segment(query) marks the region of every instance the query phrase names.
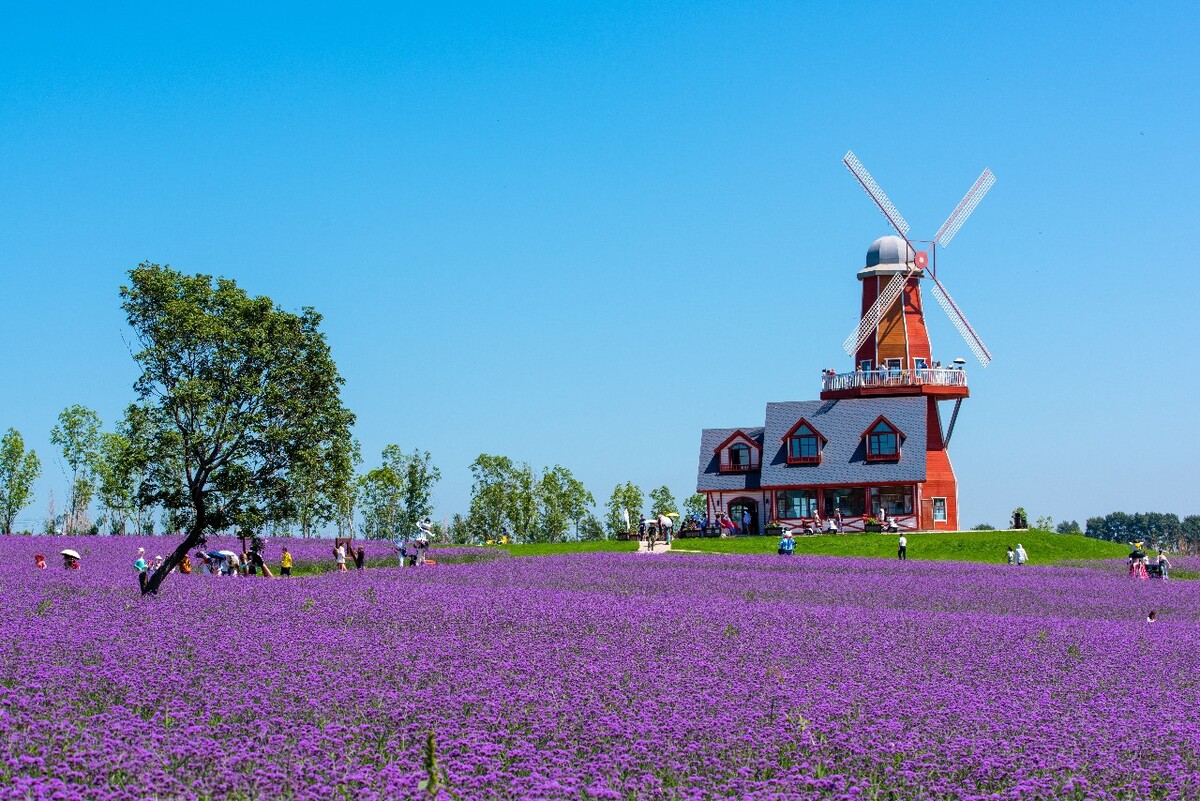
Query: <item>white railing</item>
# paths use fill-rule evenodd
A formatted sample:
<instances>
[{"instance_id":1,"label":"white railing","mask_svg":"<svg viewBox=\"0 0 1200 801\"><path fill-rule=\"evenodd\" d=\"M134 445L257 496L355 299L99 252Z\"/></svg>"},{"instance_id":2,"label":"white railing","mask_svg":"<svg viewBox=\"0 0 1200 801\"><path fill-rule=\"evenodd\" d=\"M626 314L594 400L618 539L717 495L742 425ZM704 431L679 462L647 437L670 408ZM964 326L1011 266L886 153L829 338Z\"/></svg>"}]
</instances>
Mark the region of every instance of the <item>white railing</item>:
<instances>
[{"instance_id":1,"label":"white railing","mask_svg":"<svg viewBox=\"0 0 1200 801\"><path fill-rule=\"evenodd\" d=\"M934 368L922 368L913 370L886 370L858 371L836 374L825 373L822 377L822 391L834 391L861 388L932 385L954 387L967 385L966 372L960 369Z\"/></svg>"}]
</instances>

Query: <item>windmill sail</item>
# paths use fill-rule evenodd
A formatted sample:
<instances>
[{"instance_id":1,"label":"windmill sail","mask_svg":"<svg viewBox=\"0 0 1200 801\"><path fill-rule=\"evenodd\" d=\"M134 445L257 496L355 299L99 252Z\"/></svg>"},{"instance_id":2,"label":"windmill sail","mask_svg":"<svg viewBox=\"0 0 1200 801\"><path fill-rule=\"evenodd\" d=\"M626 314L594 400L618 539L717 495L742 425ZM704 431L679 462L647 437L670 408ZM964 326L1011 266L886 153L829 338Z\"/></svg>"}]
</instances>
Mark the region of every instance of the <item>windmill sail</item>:
<instances>
[{"instance_id":1,"label":"windmill sail","mask_svg":"<svg viewBox=\"0 0 1200 801\"><path fill-rule=\"evenodd\" d=\"M946 247L985 195L995 182L995 176L989 169L985 169L979 178L956 207L934 236L934 241L942 247Z\"/></svg>"},{"instance_id":2,"label":"windmill sail","mask_svg":"<svg viewBox=\"0 0 1200 801\"><path fill-rule=\"evenodd\" d=\"M986 367L992 359L990 353L942 284L935 276L930 276L933 283L933 294L951 321L982 366Z\"/></svg>"},{"instance_id":3,"label":"windmill sail","mask_svg":"<svg viewBox=\"0 0 1200 801\"><path fill-rule=\"evenodd\" d=\"M847 338L843 344L843 348L848 355L853 356L880 323L886 313L898 299L905 285L910 272L894 274L874 303L862 318L858 326Z\"/></svg>"},{"instance_id":4,"label":"windmill sail","mask_svg":"<svg viewBox=\"0 0 1200 801\"><path fill-rule=\"evenodd\" d=\"M843 157L843 162L866 192L872 199L900 236L905 239L910 227L906 220L851 150Z\"/></svg>"}]
</instances>

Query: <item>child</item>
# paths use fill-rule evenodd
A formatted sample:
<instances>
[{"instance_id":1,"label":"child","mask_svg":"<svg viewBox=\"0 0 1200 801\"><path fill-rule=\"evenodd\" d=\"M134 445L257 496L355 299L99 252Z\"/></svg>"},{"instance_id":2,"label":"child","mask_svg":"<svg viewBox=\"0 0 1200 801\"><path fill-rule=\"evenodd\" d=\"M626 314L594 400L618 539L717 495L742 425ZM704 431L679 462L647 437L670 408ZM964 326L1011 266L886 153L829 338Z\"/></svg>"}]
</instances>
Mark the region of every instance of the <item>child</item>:
<instances>
[{"instance_id":1,"label":"child","mask_svg":"<svg viewBox=\"0 0 1200 801\"><path fill-rule=\"evenodd\" d=\"M44 554L38 553L35 556L35 569L43 570L46 569L46 560Z\"/></svg>"},{"instance_id":2,"label":"child","mask_svg":"<svg viewBox=\"0 0 1200 801\"><path fill-rule=\"evenodd\" d=\"M778 547L778 555L793 555L795 544L792 532L788 531L784 533Z\"/></svg>"},{"instance_id":3,"label":"child","mask_svg":"<svg viewBox=\"0 0 1200 801\"><path fill-rule=\"evenodd\" d=\"M356 569L360 571L364 570L365 566L365 550L363 546L359 546L355 555L355 559Z\"/></svg>"},{"instance_id":4,"label":"child","mask_svg":"<svg viewBox=\"0 0 1200 801\"><path fill-rule=\"evenodd\" d=\"M292 556L286 547L282 548L281 563L281 576L290 577L293 563Z\"/></svg>"}]
</instances>

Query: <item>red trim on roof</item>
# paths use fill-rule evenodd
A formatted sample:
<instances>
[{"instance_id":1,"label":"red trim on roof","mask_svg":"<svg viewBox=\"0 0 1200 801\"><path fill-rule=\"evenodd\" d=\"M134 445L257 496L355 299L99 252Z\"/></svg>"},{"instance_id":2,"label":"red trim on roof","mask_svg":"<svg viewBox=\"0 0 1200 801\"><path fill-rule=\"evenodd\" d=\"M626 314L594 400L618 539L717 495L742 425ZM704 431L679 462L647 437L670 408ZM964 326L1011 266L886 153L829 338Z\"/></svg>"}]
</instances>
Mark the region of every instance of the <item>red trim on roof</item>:
<instances>
[{"instance_id":1,"label":"red trim on roof","mask_svg":"<svg viewBox=\"0 0 1200 801\"><path fill-rule=\"evenodd\" d=\"M762 450L762 446L757 443L755 439L746 434L739 428L725 440L714 448L714 452L718 452L724 448L732 444L739 437L758 450L761 455Z\"/></svg>"}]
</instances>

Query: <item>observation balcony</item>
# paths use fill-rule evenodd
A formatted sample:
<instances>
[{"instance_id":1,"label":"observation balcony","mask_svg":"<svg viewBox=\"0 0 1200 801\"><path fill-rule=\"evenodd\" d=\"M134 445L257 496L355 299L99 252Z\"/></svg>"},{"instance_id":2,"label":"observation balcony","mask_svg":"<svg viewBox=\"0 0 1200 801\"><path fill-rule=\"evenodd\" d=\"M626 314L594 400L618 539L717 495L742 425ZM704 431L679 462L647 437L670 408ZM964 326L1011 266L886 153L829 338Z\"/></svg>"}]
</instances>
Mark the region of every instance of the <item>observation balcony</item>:
<instances>
[{"instance_id":1,"label":"observation balcony","mask_svg":"<svg viewBox=\"0 0 1200 801\"><path fill-rule=\"evenodd\" d=\"M820 399L827 400L887 396L907 396L924 395L948 399L967 398L969 394L965 370L956 368L924 368L912 370L890 369L865 371L859 370L846 373L823 373Z\"/></svg>"}]
</instances>

